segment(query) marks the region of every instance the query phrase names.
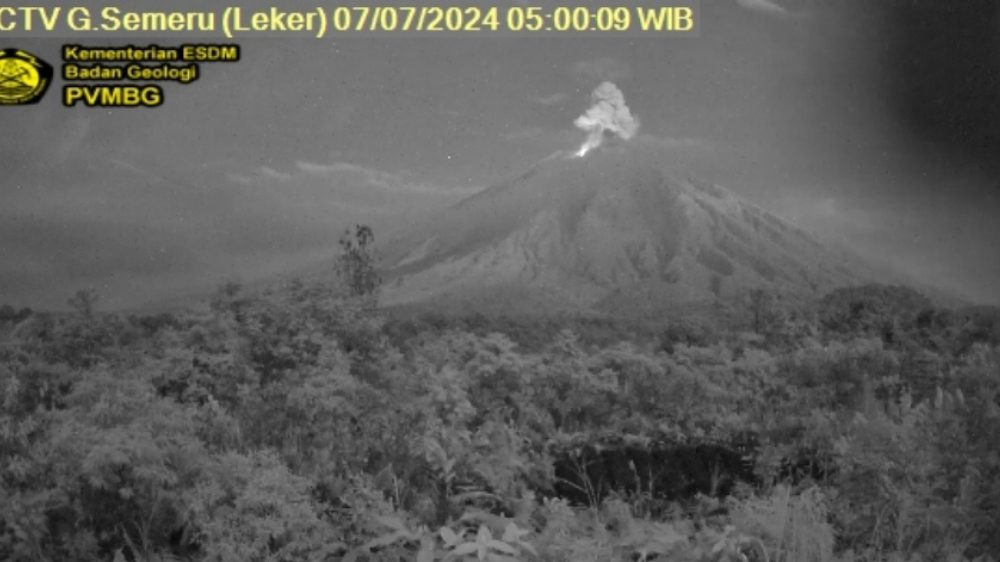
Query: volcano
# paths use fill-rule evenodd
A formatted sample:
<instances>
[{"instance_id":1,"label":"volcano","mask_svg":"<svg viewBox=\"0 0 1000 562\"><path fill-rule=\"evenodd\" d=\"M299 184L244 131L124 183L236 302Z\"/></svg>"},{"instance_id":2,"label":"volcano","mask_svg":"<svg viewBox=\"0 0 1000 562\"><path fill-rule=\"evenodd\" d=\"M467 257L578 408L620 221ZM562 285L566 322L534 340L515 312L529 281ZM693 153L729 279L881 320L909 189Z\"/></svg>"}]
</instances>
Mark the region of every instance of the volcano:
<instances>
[{"instance_id":1,"label":"volcano","mask_svg":"<svg viewBox=\"0 0 1000 562\"><path fill-rule=\"evenodd\" d=\"M764 288L782 293L815 295L840 286L874 280L863 263L842 250L826 245L809 233L742 200L724 188L689 177L674 169L664 144L644 136L631 141L595 149L582 158L560 151L523 172L492 186L399 233L382 249L386 283L381 299L386 306L425 303L479 310L609 312L658 304L702 301L736 296L749 288Z\"/></svg>"}]
</instances>

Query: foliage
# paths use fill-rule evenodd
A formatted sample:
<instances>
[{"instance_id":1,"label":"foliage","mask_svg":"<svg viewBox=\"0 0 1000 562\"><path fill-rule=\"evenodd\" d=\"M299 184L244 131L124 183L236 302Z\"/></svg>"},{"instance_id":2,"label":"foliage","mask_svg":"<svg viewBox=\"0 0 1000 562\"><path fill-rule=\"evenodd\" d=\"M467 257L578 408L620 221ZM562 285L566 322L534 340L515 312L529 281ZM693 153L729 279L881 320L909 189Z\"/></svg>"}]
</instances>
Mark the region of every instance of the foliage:
<instances>
[{"instance_id":1,"label":"foliage","mask_svg":"<svg viewBox=\"0 0 1000 562\"><path fill-rule=\"evenodd\" d=\"M478 316L386 320L375 306L377 282L371 232L360 228L342 244L345 288L321 279L254 291L233 282L219 288L207 311L143 316L100 313L95 292L81 291L72 298L74 313L20 313L12 306L0 307L0 560L259 560L263 561L480 560L875 561L986 561L1000 550L1000 451L1000 352L988 313L943 312L909 289L876 286L842 290L804 309L768 293L750 294L730 325L682 315L642 325L583 318L520 319Z\"/></svg>"},{"instance_id":2,"label":"foliage","mask_svg":"<svg viewBox=\"0 0 1000 562\"><path fill-rule=\"evenodd\" d=\"M741 502L733 517L737 527L759 538L769 554L768 559L777 562L826 562L833 559L834 539L833 529L827 524L827 501L819 487L811 487L794 496L790 487L782 485L775 488L769 497L763 498L755 497Z\"/></svg>"},{"instance_id":3,"label":"foliage","mask_svg":"<svg viewBox=\"0 0 1000 562\"><path fill-rule=\"evenodd\" d=\"M309 493L311 484L308 479L291 474L287 466L273 453L261 451L249 454L227 453L208 471L208 477L194 491L194 504L191 508L193 524L199 531L198 538L207 560L223 562L303 560L324 551L331 538L319 516L319 511Z\"/></svg>"},{"instance_id":4,"label":"foliage","mask_svg":"<svg viewBox=\"0 0 1000 562\"><path fill-rule=\"evenodd\" d=\"M337 263L337 270L352 295L360 297L374 295L381 281L378 271L378 265L374 247L374 233L370 227L363 225L356 225L353 236L349 229L345 231L339 242L342 252Z\"/></svg>"}]
</instances>

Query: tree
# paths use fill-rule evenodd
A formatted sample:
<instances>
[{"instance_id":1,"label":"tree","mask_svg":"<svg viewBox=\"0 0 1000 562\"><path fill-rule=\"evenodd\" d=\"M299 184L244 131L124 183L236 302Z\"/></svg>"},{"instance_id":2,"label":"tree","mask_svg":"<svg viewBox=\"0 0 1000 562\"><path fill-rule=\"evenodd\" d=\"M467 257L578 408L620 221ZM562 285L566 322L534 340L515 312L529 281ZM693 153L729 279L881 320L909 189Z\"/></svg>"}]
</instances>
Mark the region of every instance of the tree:
<instances>
[{"instance_id":1,"label":"tree","mask_svg":"<svg viewBox=\"0 0 1000 562\"><path fill-rule=\"evenodd\" d=\"M339 242L342 251L337 264L337 270L352 295L357 296L374 296L381 282L381 278L377 270L378 261L374 246L374 235L372 229L365 225L356 225L354 235L348 228L344 233Z\"/></svg>"},{"instance_id":2,"label":"tree","mask_svg":"<svg viewBox=\"0 0 1000 562\"><path fill-rule=\"evenodd\" d=\"M710 289L711 293L715 296L716 300L720 297L722 288L722 278L717 274L712 274L710 281Z\"/></svg>"},{"instance_id":3,"label":"tree","mask_svg":"<svg viewBox=\"0 0 1000 562\"><path fill-rule=\"evenodd\" d=\"M71 298L67 300L67 303L84 318L89 319L93 316L94 309L100 297L93 288L84 290L78 290Z\"/></svg>"},{"instance_id":4,"label":"tree","mask_svg":"<svg viewBox=\"0 0 1000 562\"><path fill-rule=\"evenodd\" d=\"M748 296L748 305L754 332L759 335L764 335L774 318L774 312L773 308L775 299L773 294L765 289L757 287L750 290Z\"/></svg>"},{"instance_id":5,"label":"tree","mask_svg":"<svg viewBox=\"0 0 1000 562\"><path fill-rule=\"evenodd\" d=\"M22 307L17 313L14 319L14 324L18 323L27 318L33 315L33 310L29 307Z\"/></svg>"}]
</instances>

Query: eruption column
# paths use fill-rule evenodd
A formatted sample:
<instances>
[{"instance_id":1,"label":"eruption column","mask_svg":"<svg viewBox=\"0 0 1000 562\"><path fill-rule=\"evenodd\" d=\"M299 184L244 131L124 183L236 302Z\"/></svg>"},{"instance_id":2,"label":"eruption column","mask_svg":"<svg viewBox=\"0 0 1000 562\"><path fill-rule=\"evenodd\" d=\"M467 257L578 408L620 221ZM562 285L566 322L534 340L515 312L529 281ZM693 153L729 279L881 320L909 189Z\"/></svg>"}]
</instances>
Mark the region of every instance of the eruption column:
<instances>
[{"instance_id":1,"label":"eruption column","mask_svg":"<svg viewBox=\"0 0 1000 562\"><path fill-rule=\"evenodd\" d=\"M586 112L574 121L575 126L587 132L588 136L585 142L575 154L579 157L583 157L591 150L601 145L606 132L612 133L624 140L632 138L639 129L639 121L631 113L625 102L622 92L612 82L603 82L591 94L592 105Z\"/></svg>"}]
</instances>

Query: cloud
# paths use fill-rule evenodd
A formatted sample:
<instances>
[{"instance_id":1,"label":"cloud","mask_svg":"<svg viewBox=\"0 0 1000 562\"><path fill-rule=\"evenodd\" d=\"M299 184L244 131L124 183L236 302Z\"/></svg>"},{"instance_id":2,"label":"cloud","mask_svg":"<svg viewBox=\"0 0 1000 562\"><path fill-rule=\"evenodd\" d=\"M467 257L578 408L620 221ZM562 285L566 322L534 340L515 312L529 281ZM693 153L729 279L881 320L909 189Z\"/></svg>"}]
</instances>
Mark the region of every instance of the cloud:
<instances>
[{"instance_id":1,"label":"cloud","mask_svg":"<svg viewBox=\"0 0 1000 562\"><path fill-rule=\"evenodd\" d=\"M851 238L860 239L865 236L880 235L900 230L909 224L905 218L897 213L890 213L884 209L868 206L852 205L840 198L828 196L810 195L804 193L800 195L787 194L766 203L766 206L776 214L797 225L831 238Z\"/></svg>"},{"instance_id":2,"label":"cloud","mask_svg":"<svg viewBox=\"0 0 1000 562\"><path fill-rule=\"evenodd\" d=\"M122 159L112 157L108 159L110 163L120 168L134 172L138 174L149 176L154 176L147 171L141 168L132 163Z\"/></svg>"},{"instance_id":3,"label":"cloud","mask_svg":"<svg viewBox=\"0 0 1000 562\"><path fill-rule=\"evenodd\" d=\"M738 5L746 9L769 16L776 17L786 17L790 15L790 12L781 6L769 0L736 0Z\"/></svg>"},{"instance_id":4,"label":"cloud","mask_svg":"<svg viewBox=\"0 0 1000 562\"><path fill-rule=\"evenodd\" d=\"M293 175L288 173L280 172L264 165L260 170L260 173L268 178L280 181L286 181L292 179Z\"/></svg>"},{"instance_id":5,"label":"cloud","mask_svg":"<svg viewBox=\"0 0 1000 562\"><path fill-rule=\"evenodd\" d=\"M406 185L399 176L389 173L353 164L341 162L329 164L320 164L302 161L296 161L295 166L297 171L311 176L360 180L369 185L386 189L405 189Z\"/></svg>"},{"instance_id":6,"label":"cloud","mask_svg":"<svg viewBox=\"0 0 1000 562\"><path fill-rule=\"evenodd\" d=\"M6 257L0 265L0 293L20 304L33 306L48 300L50 305L60 306L73 291L85 287L96 287L102 295L102 306L118 306L130 298L143 298L152 284L161 287L174 279L189 276L192 272L209 267L218 262L205 250L211 243L173 225L156 223L155 216L139 217L134 220L111 220L98 216L75 216L71 213L49 214L19 212L0 216L0 254Z\"/></svg>"},{"instance_id":7,"label":"cloud","mask_svg":"<svg viewBox=\"0 0 1000 562\"><path fill-rule=\"evenodd\" d=\"M568 96L564 93L557 93L546 96L536 96L532 98L532 101L540 105L549 106L558 104L567 100Z\"/></svg>"},{"instance_id":8,"label":"cloud","mask_svg":"<svg viewBox=\"0 0 1000 562\"><path fill-rule=\"evenodd\" d=\"M631 68L628 64L611 57L601 57L583 61L582 60L572 65L572 73L582 80L589 83L596 82L610 82L619 83L626 82L631 79L632 72Z\"/></svg>"},{"instance_id":9,"label":"cloud","mask_svg":"<svg viewBox=\"0 0 1000 562\"><path fill-rule=\"evenodd\" d=\"M244 185L249 185L254 181L251 177L243 175L232 173L226 173L225 175L230 181Z\"/></svg>"},{"instance_id":10,"label":"cloud","mask_svg":"<svg viewBox=\"0 0 1000 562\"><path fill-rule=\"evenodd\" d=\"M338 162L323 164L304 161L295 161L292 171L284 172L265 166L248 175L228 172L227 176L232 182L245 185L254 184L267 185L267 180L275 180L285 183L293 182L302 185L314 185L336 190L342 195L349 191L366 190L370 192L374 189L380 193L379 198L402 194L437 196L455 196L470 195L480 190L480 187L468 187L444 186L425 183L406 178L402 175L345 162Z\"/></svg>"},{"instance_id":11,"label":"cloud","mask_svg":"<svg viewBox=\"0 0 1000 562\"><path fill-rule=\"evenodd\" d=\"M155 157L149 161L112 156L73 169L73 181L6 189L0 218L0 286L0 293L13 302L30 306L63 306L65 298L81 286L95 286L102 295L102 305L111 308L133 305L174 292L209 287L224 273L250 280L313 264L336 254L336 242L344 228L355 223L369 224L381 238L402 222L408 222L460 200L478 189L429 184L412 177L345 162L321 163L296 160L286 165L274 163L249 170L179 171L160 166Z\"/></svg>"}]
</instances>

